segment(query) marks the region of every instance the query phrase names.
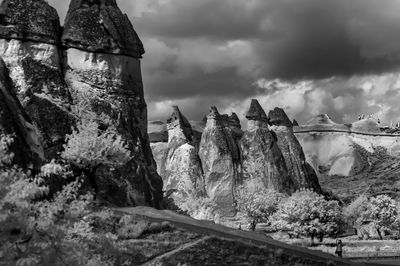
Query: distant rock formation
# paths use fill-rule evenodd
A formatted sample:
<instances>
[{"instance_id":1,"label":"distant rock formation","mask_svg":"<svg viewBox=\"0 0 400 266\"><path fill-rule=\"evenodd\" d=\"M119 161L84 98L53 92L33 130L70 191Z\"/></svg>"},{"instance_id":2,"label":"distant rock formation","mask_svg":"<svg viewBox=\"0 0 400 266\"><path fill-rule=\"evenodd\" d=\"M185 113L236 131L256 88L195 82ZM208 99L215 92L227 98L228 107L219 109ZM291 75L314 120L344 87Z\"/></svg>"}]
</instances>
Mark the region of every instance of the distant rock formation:
<instances>
[{"instance_id":1,"label":"distant rock formation","mask_svg":"<svg viewBox=\"0 0 400 266\"><path fill-rule=\"evenodd\" d=\"M169 136L165 162L164 187L165 191L175 190L176 192L172 194L172 196L177 204L181 203L186 200L191 196L195 197L204 193L204 185L201 166L198 155L198 151L192 143L193 137L193 132L190 124L180 111L178 107L174 105L172 116L167 120L168 136Z\"/></svg>"},{"instance_id":2,"label":"distant rock formation","mask_svg":"<svg viewBox=\"0 0 400 266\"><path fill-rule=\"evenodd\" d=\"M225 216L234 216L236 212L235 206L237 193L243 188L249 191L255 191L261 188L275 190L283 193L290 194L296 190L306 188L322 193L317 174L311 165L307 163L303 150L293 131L293 125L283 109L276 108L267 115L257 100L252 100L249 110L246 115L248 122L247 129L243 131L238 117L234 112L230 115L220 114L216 107L211 107L205 125L201 122L188 122L177 106L173 106L173 112L166 125L157 121L149 123L149 134L163 135L166 127L168 131L168 142L156 137L151 145L153 153L157 163L157 171L164 179L164 190L170 191L175 190L179 197L174 197L180 203L191 195L193 199L202 194L213 201L219 214ZM197 135L201 135L201 142L197 142Z\"/></svg>"},{"instance_id":3,"label":"distant rock formation","mask_svg":"<svg viewBox=\"0 0 400 266\"><path fill-rule=\"evenodd\" d=\"M360 173L370 163L361 155L357 145L371 153L378 147L386 148L389 155L400 156L400 135L388 133L381 130L376 120L372 118L364 119L355 122L351 124L339 124L334 122L326 115L320 115L311 120L308 124L295 127L294 132L302 147L306 156L307 161L316 169L318 174L350 176Z\"/></svg>"},{"instance_id":4,"label":"distant rock formation","mask_svg":"<svg viewBox=\"0 0 400 266\"><path fill-rule=\"evenodd\" d=\"M302 148L293 131L293 125L283 109L279 108L270 111L268 115L270 119L271 128L276 134L278 139L277 143L283 155L288 171L289 178L293 181L295 190L298 190L302 188L309 188L319 193L323 193L319 184L317 175L312 167L307 162Z\"/></svg>"},{"instance_id":5,"label":"distant rock formation","mask_svg":"<svg viewBox=\"0 0 400 266\"><path fill-rule=\"evenodd\" d=\"M257 100L252 99L250 108L246 116L248 120L248 126L240 142L242 157L242 165L243 169L241 183L246 187L253 190L260 188L266 188L275 190L281 192L291 193L294 189L294 185L288 174L288 170L285 163L285 159L277 143L277 139L275 134L269 130L268 125L269 119Z\"/></svg>"},{"instance_id":6,"label":"distant rock formation","mask_svg":"<svg viewBox=\"0 0 400 266\"><path fill-rule=\"evenodd\" d=\"M151 205L159 208L162 197L162 179L158 176L149 143L147 132L147 108L144 98L140 60L144 52L143 45L128 18L118 7L115 0L72 0L66 18L63 30L60 26L57 12L44 0L4 0L0 6L0 54L9 70L16 93L24 108L29 115L42 143L44 154L47 160L58 157L65 140L65 135L71 132L71 128L89 111L94 113L101 126L108 126L102 121L104 116L108 117L130 149L133 159L126 165L117 169L100 168L96 173L96 180L100 196L117 205Z\"/></svg>"},{"instance_id":7,"label":"distant rock formation","mask_svg":"<svg viewBox=\"0 0 400 266\"><path fill-rule=\"evenodd\" d=\"M236 212L234 205L234 193L235 183L238 176L238 168L240 155L233 131L229 128L229 118L220 115L216 107L211 107L210 111L207 117L207 122L202 135L199 150L199 156L201 160L204 174L205 189L207 194L213 201L222 215L227 216L233 216Z\"/></svg>"}]
</instances>

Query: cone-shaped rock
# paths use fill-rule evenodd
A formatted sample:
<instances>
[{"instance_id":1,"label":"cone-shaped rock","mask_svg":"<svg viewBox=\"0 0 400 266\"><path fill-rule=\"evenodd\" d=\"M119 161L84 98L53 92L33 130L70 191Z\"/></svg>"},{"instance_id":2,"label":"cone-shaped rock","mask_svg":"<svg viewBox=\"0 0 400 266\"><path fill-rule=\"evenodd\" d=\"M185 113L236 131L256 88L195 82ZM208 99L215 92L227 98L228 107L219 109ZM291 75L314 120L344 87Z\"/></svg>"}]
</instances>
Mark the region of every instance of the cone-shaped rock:
<instances>
[{"instance_id":1,"label":"cone-shaped rock","mask_svg":"<svg viewBox=\"0 0 400 266\"><path fill-rule=\"evenodd\" d=\"M9 148L11 149L8 151L14 154L13 163L15 163L22 167L25 167L31 164L36 167L39 167L41 160L44 160L44 155L41 144L34 128L31 120L23 108L15 94L12 87L12 81L6 68L4 62L0 58L0 136L13 136L13 141Z\"/></svg>"},{"instance_id":2,"label":"cone-shaped rock","mask_svg":"<svg viewBox=\"0 0 400 266\"><path fill-rule=\"evenodd\" d=\"M250 107L247 113L246 112L246 117L248 120L263 121L268 122L268 118L265 112L259 103L256 99L252 99L251 102Z\"/></svg>"},{"instance_id":3,"label":"cone-shaped rock","mask_svg":"<svg viewBox=\"0 0 400 266\"><path fill-rule=\"evenodd\" d=\"M293 132L292 124L283 109L279 108L276 108L268 113L272 124L271 128L277 136L277 143L284 157L289 177L293 182L296 190L303 188L307 188L312 189L321 194L321 188L318 181L317 175L313 169L306 161L302 147Z\"/></svg>"},{"instance_id":4,"label":"cone-shaped rock","mask_svg":"<svg viewBox=\"0 0 400 266\"><path fill-rule=\"evenodd\" d=\"M117 5L115 0L72 0L64 25L64 32L62 38L62 42L66 50L66 70L65 78L69 85L75 102L84 102L87 109L95 113L100 120L102 116L108 116L131 151L133 158L127 165L114 170L106 168L99 169L96 177L98 181L99 191L103 191L102 196L107 197L109 201L121 205L143 205L148 204L158 207L162 199L162 180L156 171L156 167L151 150L147 133L147 106L144 98L140 59L143 52L142 44L126 15L121 12Z\"/></svg>"},{"instance_id":5,"label":"cone-shaped rock","mask_svg":"<svg viewBox=\"0 0 400 266\"><path fill-rule=\"evenodd\" d=\"M177 142L177 145L180 145L184 143L189 142L192 140L192 134L193 136L192 128L189 122L182 114L178 107L179 106L173 106L173 112L171 116L167 121L167 126L169 139L168 143Z\"/></svg>"},{"instance_id":6,"label":"cone-shaped rock","mask_svg":"<svg viewBox=\"0 0 400 266\"><path fill-rule=\"evenodd\" d=\"M193 133L190 123L181 112L177 106L173 106L173 112L171 116L167 121L168 135L168 144L162 143L154 143L151 145L154 157L156 158L158 172L163 179L164 185L164 191L174 191L171 195L177 205L179 206L188 200L189 197L194 198L204 194L204 185L200 161L197 152L197 148L192 143L192 137Z\"/></svg>"},{"instance_id":7,"label":"cone-shaped rock","mask_svg":"<svg viewBox=\"0 0 400 266\"><path fill-rule=\"evenodd\" d=\"M268 115L268 116L270 120L270 124L277 126L279 126L292 127L293 125L289 118L285 112L282 108L275 108L275 109L270 111Z\"/></svg>"},{"instance_id":8,"label":"cone-shaped rock","mask_svg":"<svg viewBox=\"0 0 400 266\"><path fill-rule=\"evenodd\" d=\"M143 45L127 16L120 11L115 0L72 0L65 20L62 41L65 46L72 47L93 52L102 52L107 53L120 54L139 58L143 55L144 51Z\"/></svg>"},{"instance_id":9,"label":"cone-shaped rock","mask_svg":"<svg viewBox=\"0 0 400 266\"><path fill-rule=\"evenodd\" d=\"M207 122L202 135L199 150L199 156L201 160L204 174L205 189L207 194L215 203L217 208L222 215L231 216L235 214L236 212L233 206L234 200L233 192L237 173L235 162L235 158L239 155L238 151L231 152L235 144L234 137L231 135L227 134L226 126L223 118L219 113L216 107L211 107L210 111L207 117Z\"/></svg>"},{"instance_id":10,"label":"cone-shaped rock","mask_svg":"<svg viewBox=\"0 0 400 266\"><path fill-rule=\"evenodd\" d=\"M288 176L288 172L286 166L284 158L277 143L276 136L269 131L265 112L259 104L257 100L252 100L249 111L246 116L249 120L248 123L248 129L245 131L240 143L242 158L242 177L239 184L244 186L250 190L255 190L259 188L266 188L275 190L280 192L291 193L293 190L293 183Z\"/></svg>"},{"instance_id":11,"label":"cone-shaped rock","mask_svg":"<svg viewBox=\"0 0 400 266\"><path fill-rule=\"evenodd\" d=\"M1 2L0 19L0 55L4 60L10 72L10 76L15 85L15 91L23 106L30 115L36 128L40 133L45 150L46 157L50 159L56 157L62 148L66 133L70 133L72 127L75 123L73 116L69 113L71 98L63 77L61 62L61 52L58 47L61 31L59 20L56 10L43 0L10 0Z\"/></svg>"}]
</instances>

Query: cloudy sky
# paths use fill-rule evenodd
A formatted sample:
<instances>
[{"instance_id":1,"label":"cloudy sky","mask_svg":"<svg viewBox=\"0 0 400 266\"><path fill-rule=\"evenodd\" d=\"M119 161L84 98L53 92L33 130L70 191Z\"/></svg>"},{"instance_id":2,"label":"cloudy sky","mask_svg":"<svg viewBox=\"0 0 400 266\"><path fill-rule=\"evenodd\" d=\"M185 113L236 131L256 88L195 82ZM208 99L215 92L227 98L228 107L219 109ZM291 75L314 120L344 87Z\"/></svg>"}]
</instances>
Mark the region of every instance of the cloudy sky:
<instances>
[{"instance_id":1,"label":"cloudy sky","mask_svg":"<svg viewBox=\"0 0 400 266\"><path fill-rule=\"evenodd\" d=\"M216 105L221 112L237 112L242 118L252 98L257 98L267 111L277 106L284 108L290 116L304 123L316 114L327 113L337 122L353 122L359 113L373 114L385 123L400 120L400 0L197 0L117 0L121 8L131 19L147 50L143 60L143 73L150 120L166 120L171 105L179 105L184 114L191 120L199 120L205 115L211 105ZM59 11L61 18L65 15L69 0L49 0Z\"/></svg>"}]
</instances>

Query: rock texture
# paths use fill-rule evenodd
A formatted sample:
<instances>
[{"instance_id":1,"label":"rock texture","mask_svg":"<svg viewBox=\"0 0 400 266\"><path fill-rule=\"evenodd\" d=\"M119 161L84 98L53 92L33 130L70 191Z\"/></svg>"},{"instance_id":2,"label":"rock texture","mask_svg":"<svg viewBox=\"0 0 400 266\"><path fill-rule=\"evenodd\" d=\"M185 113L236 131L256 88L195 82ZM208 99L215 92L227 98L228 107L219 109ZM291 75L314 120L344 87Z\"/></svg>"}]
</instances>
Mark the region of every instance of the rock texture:
<instances>
[{"instance_id":1,"label":"rock texture","mask_svg":"<svg viewBox=\"0 0 400 266\"><path fill-rule=\"evenodd\" d=\"M140 61L139 59L144 52L142 44L127 17L119 9L114 0L100 1L72 0L65 21L62 42L66 49L66 70L65 78L71 91L75 103L83 103L90 110L97 114L100 120L102 115L108 116L116 127L119 133L127 143L132 153L133 159L125 166L120 169L101 169L97 174L97 178L99 190L105 192L101 195L118 204L130 204L141 205L150 203L157 207L162 198L162 181L156 171L156 166L151 151L147 134L147 106L144 100Z\"/></svg>"},{"instance_id":2,"label":"rock texture","mask_svg":"<svg viewBox=\"0 0 400 266\"><path fill-rule=\"evenodd\" d=\"M224 216L233 216L236 212L234 206L234 190L238 173L239 158L240 156L238 147L233 133L229 127L229 118L220 115L216 107L212 107L207 117L207 122L202 135L199 150L199 156L201 160L204 173L204 178L206 193L215 203L220 213Z\"/></svg>"},{"instance_id":3,"label":"rock texture","mask_svg":"<svg viewBox=\"0 0 400 266\"><path fill-rule=\"evenodd\" d=\"M114 0L71 0L70 7L62 30L57 13L45 0L3 0L0 6L0 54L9 70L15 92L28 116L39 136L37 143L41 143L46 161L58 157L65 140L65 135L71 132L71 128L80 120L85 119L88 113L92 112L102 128L112 124L128 145L133 159L125 166L114 170L103 166L96 171L96 184L99 192L99 196L119 205L151 205L159 208L162 197L162 180L156 172L156 167L151 151L147 134L147 107L144 99L140 60L144 52L143 46L127 16L122 13Z\"/></svg>"},{"instance_id":4,"label":"rock texture","mask_svg":"<svg viewBox=\"0 0 400 266\"><path fill-rule=\"evenodd\" d=\"M9 69L18 97L39 131L47 158L54 158L61 149L65 135L75 123L74 117L69 113L70 109L71 98L63 78L61 52L57 45L60 43L61 28L59 24L59 18L55 9L51 7L43 0L9 0L1 2L0 19L0 54Z\"/></svg>"},{"instance_id":5,"label":"rock texture","mask_svg":"<svg viewBox=\"0 0 400 266\"><path fill-rule=\"evenodd\" d=\"M257 100L252 100L249 111L246 115L248 122L248 126L241 140L240 144L242 156L242 166L243 168L241 182L247 188L254 190L258 188L266 188L275 190L280 192L291 193L294 189L294 185L288 174L288 170L285 163L285 160L277 143L277 139L275 134L268 129L268 118L265 112L260 105Z\"/></svg>"},{"instance_id":6,"label":"rock texture","mask_svg":"<svg viewBox=\"0 0 400 266\"><path fill-rule=\"evenodd\" d=\"M320 193L322 192L319 184L317 175L313 169L306 161L303 150L293 131L293 125L283 109L279 108L275 108L274 110L270 111L268 115L270 119L271 128L276 134L278 139L277 143L283 155L288 172L289 178L293 181L294 189L298 190L302 188L308 188Z\"/></svg>"},{"instance_id":7,"label":"rock texture","mask_svg":"<svg viewBox=\"0 0 400 266\"><path fill-rule=\"evenodd\" d=\"M44 153L37 133L30 118L26 113L15 94L13 88L12 80L9 78L9 74L4 62L0 58L0 136L13 136L13 142L8 150L14 154L13 162L22 167L28 167L31 163L35 167L40 166L41 161L44 160Z\"/></svg>"}]
</instances>

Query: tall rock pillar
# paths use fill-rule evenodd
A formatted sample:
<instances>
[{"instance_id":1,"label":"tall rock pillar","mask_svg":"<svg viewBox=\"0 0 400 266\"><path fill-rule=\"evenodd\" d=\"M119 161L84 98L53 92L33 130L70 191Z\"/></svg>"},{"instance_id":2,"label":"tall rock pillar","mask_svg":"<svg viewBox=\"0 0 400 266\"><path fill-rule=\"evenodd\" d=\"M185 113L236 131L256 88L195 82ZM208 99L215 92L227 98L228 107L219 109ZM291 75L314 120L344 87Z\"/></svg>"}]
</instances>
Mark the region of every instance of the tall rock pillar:
<instances>
[{"instance_id":1,"label":"tall rock pillar","mask_svg":"<svg viewBox=\"0 0 400 266\"><path fill-rule=\"evenodd\" d=\"M276 133L278 139L277 143L285 159L289 177L293 180L295 190L303 188L311 189L318 193L322 193L318 178L314 170L306 161L302 147L293 132L293 125L283 109L279 108L269 111L269 115L272 130Z\"/></svg>"},{"instance_id":2,"label":"tall rock pillar","mask_svg":"<svg viewBox=\"0 0 400 266\"><path fill-rule=\"evenodd\" d=\"M133 158L128 165L119 169L99 169L97 176L99 191L104 191L104 196L111 201L120 205L127 204L141 205L148 204L158 207L162 197L162 181L156 171L156 167L151 151L147 134L147 106L144 99L140 60L144 52L142 43L127 16L120 11L115 0L72 0L65 20L62 38L62 43L66 50L65 78L70 88L75 104L81 104L98 115L99 119L103 115L108 116L128 145Z\"/></svg>"},{"instance_id":3,"label":"tall rock pillar","mask_svg":"<svg viewBox=\"0 0 400 266\"><path fill-rule=\"evenodd\" d=\"M242 178L240 184L244 186L251 191L260 188L272 189L279 192L290 193L293 191L293 182L289 177L284 158L279 148L275 134L268 129L268 118L264 111L257 100L252 100L250 108L246 116L248 120L248 127L243 136L240 143L242 158Z\"/></svg>"},{"instance_id":4,"label":"tall rock pillar","mask_svg":"<svg viewBox=\"0 0 400 266\"><path fill-rule=\"evenodd\" d=\"M234 207L234 193L236 173L235 165L235 161L238 156L238 150L235 143L234 136L229 134L229 131L226 130L226 119L220 115L216 107L212 107L207 117L207 121L206 126L202 134L199 150L199 156L201 160L205 179L205 187L207 195L212 199L220 213L225 216L232 216L236 214L236 211Z\"/></svg>"}]
</instances>

